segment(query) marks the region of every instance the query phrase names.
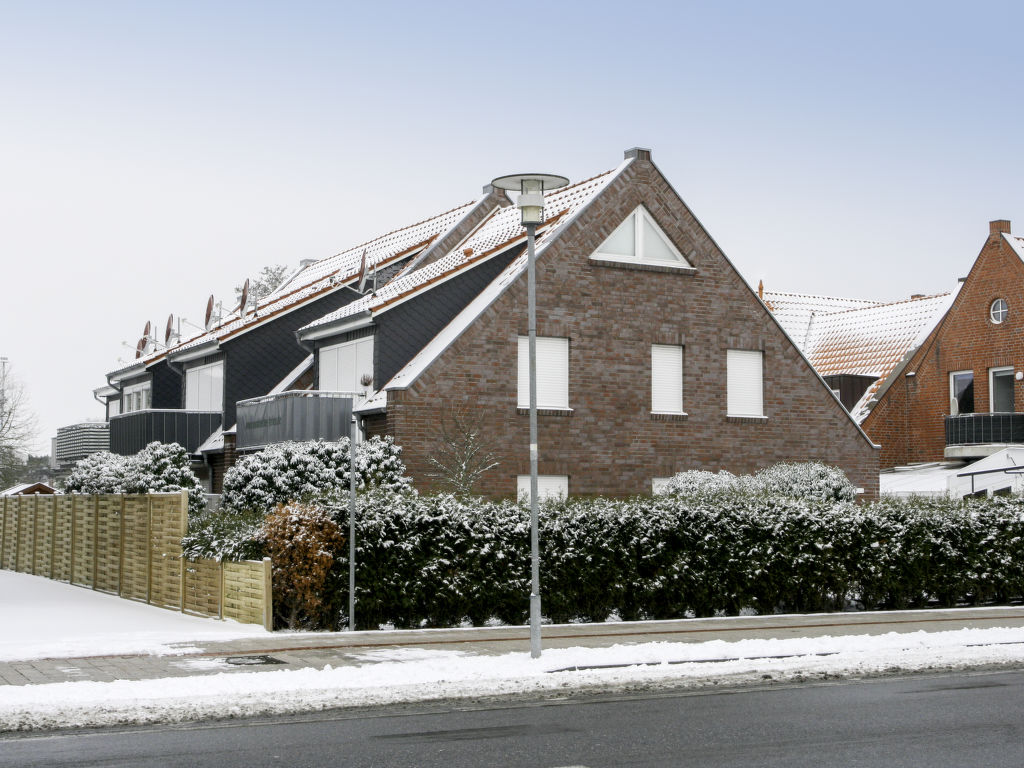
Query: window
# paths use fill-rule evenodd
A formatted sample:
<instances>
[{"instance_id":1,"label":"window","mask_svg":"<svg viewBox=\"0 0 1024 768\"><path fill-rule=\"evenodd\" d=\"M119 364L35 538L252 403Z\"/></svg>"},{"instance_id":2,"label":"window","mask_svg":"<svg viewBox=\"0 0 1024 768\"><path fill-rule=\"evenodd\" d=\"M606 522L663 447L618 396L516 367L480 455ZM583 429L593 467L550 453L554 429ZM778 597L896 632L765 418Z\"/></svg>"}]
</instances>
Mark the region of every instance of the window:
<instances>
[{"instance_id":1,"label":"window","mask_svg":"<svg viewBox=\"0 0 1024 768\"><path fill-rule=\"evenodd\" d=\"M108 418L119 415L121 411L121 401L117 399L109 399L107 402L107 412Z\"/></svg>"},{"instance_id":2,"label":"window","mask_svg":"<svg viewBox=\"0 0 1024 768\"><path fill-rule=\"evenodd\" d=\"M1008 313L1008 306L1006 300L999 298L992 302L990 309L990 319L993 324L1001 324L1005 319Z\"/></svg>"},{"instance_id":3,"label":"window","mask_svg":"<svg viewBox=\"0 0 1024 768\"><path fill-rule=\"evenodd\" d=\"M124 388L121 399L122 407L122 413L128 413L143 410L148 410L151 406L151 382L144 382L144 383L128 386Z\"/></svg>"},{"instance_id":4,"label":"window","mask_svg":"<svg viewBox=\"0 0 1024 768\"><path fill-rule=\"evenodd\" d=\"M358 339L319 349L319 389L326 391L360 393L364 398L373 392L374 370L373 356L374 352L373 335Z\"/></svg>"},{"instance_id":5,"label":"window","mask_svg":"<svg viewBox=\"0 0 1024 768\"><path fill-rule=\"evenodd\" d=\"M598 260L641 263L686 268L692 267L642 205L640 206L600 245L591 258Z\"/></svg>"},{"instance_id":6,"label":"window","mask_svg":"<svg viewBox=\"0 0 1024 768\"><path fill-rule=\"evenodd\" d=\"M568 372L569 342L568 338L552 337L536 337L537 384L537 407L543 409L553 409L568 410ZM519 336L518 341L518 374L517 403L519 408L529 408L529 345L527 336Z\"/></svg>"},{"instance_id":7,"label":"window","mask_svg":"<svg viewBox=\"0 0 1024 768\"><path fill-rule=\"evenodd\" d=\"M759 351L737 350L729 349L727 353L727 415L743 417L763 417L763 353Z\"/></svg>"},{"instance_id":8,"label":"window","mask_svg":"<svg viewBox=\"0 0 1024 768\"><path fill-rule=\"evenodd\" d=\"M651 348L652 402L651 408L653 413L683 414L683 346L653 344Z\"/></svg>"},{"instance_id":9,"label":"window","mask_svg":"<svg viewBox=\"0 0 1024 768\"><path fill-rule=\"evenodd\" d=\"M185 371L185 410L200 411L223 411L223 375L224 365L222 360L214 363L190 368Z\"/></svg>"},{"instance_id":10,"label":"window","mask_svg":"<svg viewBox=\"0 0 1024 768\"><path fill-rule=\"evenodd\" d=\"M549 499L565 498L568 494L568 475L538 475L538 495L540 502ZM517 497L530 502L530 475L518 475L517 480Z\"/></svg>"},{"instance_id":11,"label":"window","mask_svg":"<svg viewBox=\"0 0 1024 768\"><path fill-rule=\"evenodd\" d=\"M990 412L995 413L1013 413L1015 409L1015 399L1014 395L1015 371L1013 367L1002 367L989 369Z\"/></svg>"},{"instance_id":12,"label":"window","mask_svg":"<svg viewBox=\"0 0 1024 768\"><path fill-rule=\"evenodd\" d=\"M975 413L973 382L973 371L957 371L950 373L950 415L957 415L963 413Z\"/></svg>"}]
</instances>

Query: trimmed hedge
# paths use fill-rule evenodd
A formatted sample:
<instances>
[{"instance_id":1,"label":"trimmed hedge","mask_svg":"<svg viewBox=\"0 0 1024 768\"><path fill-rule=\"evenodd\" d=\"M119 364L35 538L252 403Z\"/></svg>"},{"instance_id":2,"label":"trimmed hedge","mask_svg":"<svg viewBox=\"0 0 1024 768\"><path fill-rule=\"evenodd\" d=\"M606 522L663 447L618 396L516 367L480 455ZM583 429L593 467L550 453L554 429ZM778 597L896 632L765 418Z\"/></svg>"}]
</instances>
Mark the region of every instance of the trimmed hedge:
<instances>
[{"instance_id":1,"label":"trimmed hedge","mask_svg":"<svg viewBox=\"0 0 1024 768\"><path fill-rule=\"evenodd\" d=\"M620 500L581 499L542 504L540 513L542 611L552 621L602 621L615 614L624 619L733 615L743 610L759 613L839 610L852 605L871 609L1004 601L1024 594L1024 502L1013 497L984 500L886 500L870 505L724 492ZM377 494L361 496L357 530L357 617L360 627L452 626L467 620L477 626L491 619L522 624L528 617L529 571L529 513L522 505L443 495L424 497Z\"/></svg>"}]
</instances>

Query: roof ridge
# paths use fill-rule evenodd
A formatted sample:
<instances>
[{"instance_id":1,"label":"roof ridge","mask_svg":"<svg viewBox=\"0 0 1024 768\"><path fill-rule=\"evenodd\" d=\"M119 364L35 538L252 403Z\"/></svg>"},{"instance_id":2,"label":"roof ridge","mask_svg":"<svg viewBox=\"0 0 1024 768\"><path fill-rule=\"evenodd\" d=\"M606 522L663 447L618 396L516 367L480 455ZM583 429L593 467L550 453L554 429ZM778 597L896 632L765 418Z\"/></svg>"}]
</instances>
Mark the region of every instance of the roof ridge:
<instances>
[{"instance_id":1,"label":"roof ridge","mask_svg":"<svg viewBox=\"0 0 1024 768\"><path fill-rule=\"evenodd\" d=\"M317 260L321 261L345 254L357 249L366 247L371 244L395 234L417 227L439 218L446 216L469 206L477 204L480 200L472 200L468 202L454 206L454 207L419 221L394 229L375 237L369 239L361 243L342 250Z\"/></svg>"}]
</instances>

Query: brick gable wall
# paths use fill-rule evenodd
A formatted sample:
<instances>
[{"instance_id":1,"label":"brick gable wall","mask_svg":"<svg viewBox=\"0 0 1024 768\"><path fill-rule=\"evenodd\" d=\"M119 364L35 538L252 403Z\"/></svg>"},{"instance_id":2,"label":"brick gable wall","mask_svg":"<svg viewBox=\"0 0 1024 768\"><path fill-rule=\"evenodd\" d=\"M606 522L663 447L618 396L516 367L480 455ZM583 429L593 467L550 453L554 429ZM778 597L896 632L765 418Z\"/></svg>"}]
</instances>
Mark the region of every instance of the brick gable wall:
<instances>
[{"instance_id":1,"label":"brick gable wall","mask_svg":"<svg viewBox=\"0 0 1024 768\"><path fill-rule=\"evenodd\" d=\"M569 338L569 413L539 416L539 473L568 475L570 494L624 495L650 492L652 479L688 469L727 470L745 474L779 461L816 459L840 466L871 497L878 495L877 452L801 356L652 163L642 154L563 231L538 260L538 335ZM370 431L391 433L404 448L404 459L419 488L429 488L432 469L427 458L437 445L440 424L455 411L481 428L500 464L483 478L477 490L496 496L514 495L517 475L528 473L528 416L517 409L517 336L527 334L526 277L524 273L406 390L389 390L385 425L375 422ZM587 257L641 203L697 269L695 273L594 262ZM726 349L763 350L765 420L726 417ZM684 416L651 415L650 344L684 345Z\"/></svg>"},{"instance_id":2,"label":"brick gable wall","mask_svg":"<svg viewBox=\"0 0 1024 768\"><path fill-rule=\"evenodd\" d=\"M1024 367L1024 263L1001 236L1001 231L1009 231L1009 222L992 222L990 235L949 311L915 353L863 422L864 429L882 448L880 466L885 467L943 459L945 445L944 416L950 413L949 373L953 371L974 370L975 412L989 412L989 368L1006 366ZM989 320L989 310L993 300L1002 297L1008 302L1009 312L1005 321L997 325ZM1015 409L1020 411L1024 402L1024 385L1015 382Z\"/></svg>"}]
</instances>

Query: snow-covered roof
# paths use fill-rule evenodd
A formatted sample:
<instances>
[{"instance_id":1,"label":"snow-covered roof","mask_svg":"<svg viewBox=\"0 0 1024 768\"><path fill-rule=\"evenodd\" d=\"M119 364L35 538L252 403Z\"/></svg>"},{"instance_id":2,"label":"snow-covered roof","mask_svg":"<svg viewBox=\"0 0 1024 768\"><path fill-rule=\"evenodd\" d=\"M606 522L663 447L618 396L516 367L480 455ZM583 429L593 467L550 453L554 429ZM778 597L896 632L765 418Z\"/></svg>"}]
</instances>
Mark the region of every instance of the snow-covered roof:
<instances>
[{"instance_id":1,"label":"snow-covered roof","mask_svg":"<svg viewBox=\"0 0 1024 768\"><path fill-rule=\"evenodd\" d=\"M31 493L51 494L56 493L56 489L48 484L41 482L31 482L16 485L0 491L0 496L13 496L25 494L26 492Z\"/></svg>"},{"instance_id":2,"label":"snow-covered roof","mask_svg":"<svg viewBox=\"0 0 1024 768\"><path fill-rule=\"evenodd\" d=\"M844 374L871 376L877 378L850 412L859 423L868 415L867 405L890 374L909 354L921 344L949 308L955 296L954 292L884 303L864 300L765 292L762 299L821 376Z\"/></svg>"},{"instance_id":3,"label":"snow-covered roof","mask_svg":"<svg viewBox=\"0 0 1024 768\"><path fill-rule=\"evenodd\" d=\"M387 390L408 388L426 368L465 331L474 320L503 293L527 268L527 256L524 249L463 311L385 384L356 410L364 413L385 408ZM615 169L545 195L546 226L538 230L535 245L535 258L540 259L549 245L576 219L593 199L633 161L628 158ZM520 247L525 237L519 210L511 207L498 210L465 242L441 260L456 270L459 252L467 259L478 253L497 253Z\"/></svg>"},{"instance_id":4,"label":"snow-covered roof","mask_svg":"<svg viewBox=\"0 0 1024 768\"><path fill-rule=\"evenodd\" d=\"M214 328L179 341L166 348L153 351L111 372L110 377L120 378L137 368L141 374L146 367L167 357L188 353L203 345L216 343L237 335L342 287L360 276L364 252L368 272L421 252L458 225L467 214L481 202L482 198L449 210L428 219L394 231L302 267L281 286L257 302L256 309L240 314L238 308L226 314Z\"/></svg>"},{"instance_id":5,"label":"snow-covered roof","mask_svg":"<svg viewBox=\"0 0 1024 768\"><path fill-rule=\"evenodd\" d=\"M513 206L495 208L467 238L446 254L426 265L401 274L376 292L353 302L303 327L300 333L312 331L364 313L377 314L494 256L525 245L525 231L521 223L521 212ZM545 195L546 223L537 229L536 250L537 254L564 229L565 224L605 186L619 172L617 168Z\"/></svg>"},{"instance_id":6,"label":"snow-covered roof","mask_svg":"<svg viewBox=\"0 0 1024 768\"><path fill-rule=\"evenodd\" d=\"M1003 237L1022 261L1024 261L1024 238L1010 233L1002 233Z\"/></svg>"}]
</instances>

